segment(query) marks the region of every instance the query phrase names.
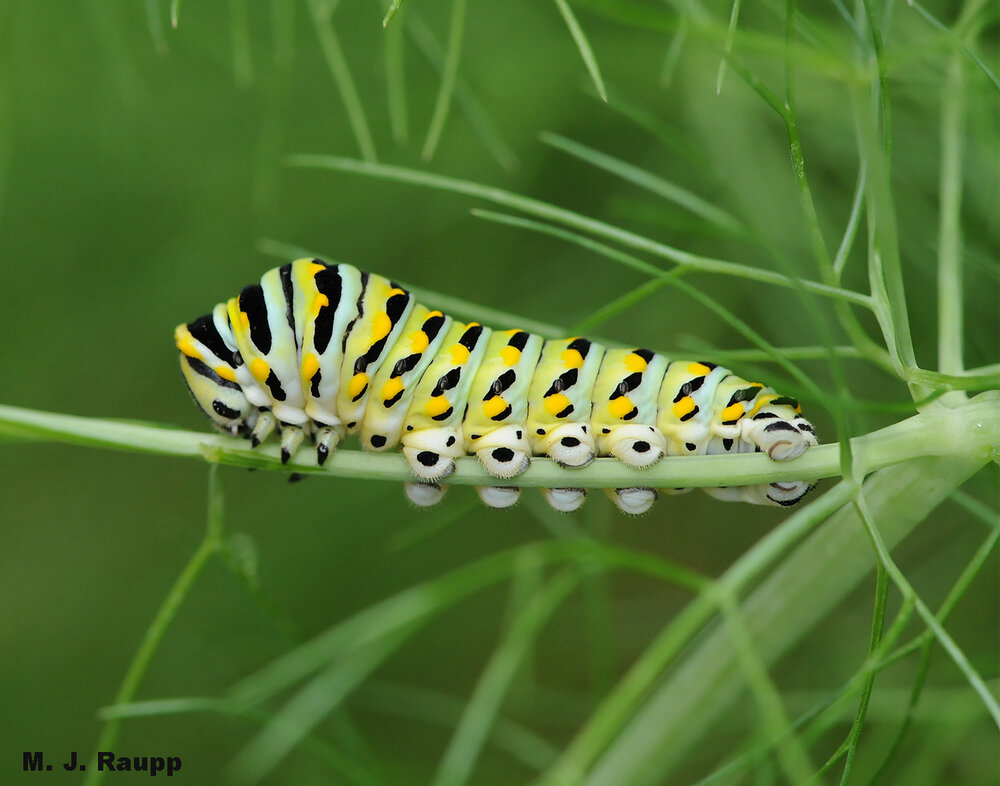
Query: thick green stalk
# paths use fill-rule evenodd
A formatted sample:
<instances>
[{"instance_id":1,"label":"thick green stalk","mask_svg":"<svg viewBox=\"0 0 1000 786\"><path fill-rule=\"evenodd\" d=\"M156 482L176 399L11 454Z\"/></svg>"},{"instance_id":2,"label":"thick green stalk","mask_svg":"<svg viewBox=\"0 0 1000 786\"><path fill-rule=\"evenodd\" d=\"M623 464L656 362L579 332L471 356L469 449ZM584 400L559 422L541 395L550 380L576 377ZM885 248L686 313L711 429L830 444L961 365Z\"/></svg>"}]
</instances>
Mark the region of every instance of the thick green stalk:
<instances>
[{"instance_id":1,"label":"thick green stalk","mask_svg":"<svg viewBox=\"0 0 1000 786\"><path fill-rule=\"evenodd\" d=\"M270 443L251 450L247 441L215 434L143 424L69 416L0 405L0 436L31 441L59 442L158 454L201 458L212 463L350 478L413 481L413 474L401 454L376 454L348 449L336 450L322 468L317 465L314 452L303 448L288 465L281 465L278 445ZM840 475L839 445L831 444L813 448L794 461L775 463L763 454L722 455L667 458L650 468L638 472L613 459L599 459L583 469L563 469L550 459L536 458L525 473L502 483L524 487L622 488L640 484L658 488L705 487L754 484L799 478L815 479ZM851 441L857 476L918 456L980 457L984 460L1000 453L1000 410L994 395L983 394L964 407L926 412ZM473 456L456 459L457 471L447 479L448 484L465 485L497 484Z\"/></svg>"}]
</instances>

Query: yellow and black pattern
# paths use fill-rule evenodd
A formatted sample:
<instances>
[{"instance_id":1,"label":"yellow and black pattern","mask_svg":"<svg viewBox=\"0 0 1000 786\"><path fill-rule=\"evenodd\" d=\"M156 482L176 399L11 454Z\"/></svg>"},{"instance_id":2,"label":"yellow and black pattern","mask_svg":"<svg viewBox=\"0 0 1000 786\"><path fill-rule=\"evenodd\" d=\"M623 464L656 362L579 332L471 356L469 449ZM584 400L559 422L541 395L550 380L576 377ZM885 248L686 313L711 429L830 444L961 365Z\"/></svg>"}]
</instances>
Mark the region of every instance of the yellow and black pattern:
<instances>
[{"instance_id":1,"label":"yellow and black pattern","mask_svg":"<svg viewBox=\"0 0 1000 786\"><path fill-rule=\"evenodd\" d=\"M547 340L522 330L492 330L476 323L463 323L418 304L404 288L380 276L314 259L302 259L266 272L260 281L193 322L176 327L175 336L185 380L198 405L221 431L249 438L255 447L278 429L285 462L309 439L321 465L345 436L357 432L364 450L402 449L418 481L407 485L408 497L419 505L433 504L444 494L439 482L454 471L456 456L475 454L492 476L509 480L527 469L531 456L548 456L564 467L582 467L598 456L612 456L637 470L635 487L608 491L621 509L629 513L644 513L656 498L656 490L642 486L639 471L666 456L763 452L775 460L792 460L817 442L812 426L801 415L798 403L760 384L746 381L715 364L671 359L646 349L609 349L581 337ZM705 490L716 498L792 506L804 496L810 485L801 481ZM559 510L574 510L584 500L584 489L545 489L547 500ZM483 501L496 508L514 504L521 490L499 485L479 488Z\"/></svg>"}]
</instances>

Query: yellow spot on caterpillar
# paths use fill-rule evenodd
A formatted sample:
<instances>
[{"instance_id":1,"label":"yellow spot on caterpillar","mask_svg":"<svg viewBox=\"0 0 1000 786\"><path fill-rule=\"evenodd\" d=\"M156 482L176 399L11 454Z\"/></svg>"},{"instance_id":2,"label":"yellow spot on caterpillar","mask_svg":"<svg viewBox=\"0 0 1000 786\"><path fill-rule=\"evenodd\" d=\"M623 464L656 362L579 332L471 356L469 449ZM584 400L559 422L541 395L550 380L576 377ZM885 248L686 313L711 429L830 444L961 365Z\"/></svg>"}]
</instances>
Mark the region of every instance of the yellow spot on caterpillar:
<instances>
[{"instance_id":1,"label":"yellow spot on caterpillar","mask_svg":"<svg viewBox=\"0 0 1000 786\"><path fill-rule=\"evenodd\" d=\"M318 315L321 309L329 305L329 298L324 294L318 292L314 299L312 311L314 317Z\"/></svg>"},{"instance_id":2,"label":"yellow spot on caterpillar","mask_svg":"<svg viewBox=\"0 0 1000 786\"><path fill-rule=\"evenodd\" d=\"M361 395L362 392L369 383L369 376L364 372L353 375L348 385L348 397L352 400Z\"/></svg>"},{"instance_id":3,"label":"yellow spot on caterpillar","mask_svg":"<svg viewBox=\"0 0 1000 786\"><path fill-rule=\"evenodd\" d=\"M380 312L373 320L371 328L371 336L373 343L387 336L390 332L392 328L392 322L386 312Z\"/></svg>"},{"instance_id":4,"label":"yellow spot on caterpillar","mask_svg":"<svg viewBox=\"0 0 1000 786\"><path fill-rule=\"evenodd\" d=\"M427 403L426 408L427 413L433 418L446 412L451 405L444 395L438 395L430 398Z\"/></svg>"},{"instance_id":5,"label":"yellow spot on caterpillar","mask_svg":"<svg viewBox=\"0 0 1000 786\"><path fill-rule=\"evenodd\" d=\"M177 340L177 348L185 355L197 359L202 359L202 355L195 347L191 339L189 338L182 338Z\"/></svg>"},{"instance_id":6,"label":"yellow spot on caterpillar","mask_svg":"<svg viewBox=\"0 0 1000 786\"><path fill-rule=\"evenodd\" d=\"M325 266L315 263L310 263L307 270L308 275L315 277L318 273L325 269Z\"/></svg>"},{"instance_id":7,"label":"yellow spot on caterpillar","mask_svg":"<svg viewBox=\"0 0 1000 786\"><path fill-rule=\"evenodd\" d=\"M262 358L256 358L251 361L250 368L251 374L260 382L265 382L270 373L270 367Z\"/></svg>"},{"instance_id":8,"label":"yellow spot on caterpillar","mask_svg":"<svg viewBox=\"0 0 1000 786\"><path fill-rule=\"evenodd\" d=\"M501 395L495 395L482 404L484 414L489 418L492 418L501 413L506 409L507 403Z\"/></svg>"},{"instance_id":9,"label":"yellow spot on caterpillar","mask_svg":"<svg viewBox=\"0 0 1000 786\"><path fill-rule=\"evenodd\" d=\"M764 395L757 398L751 411L750 414L755 415L764 406L771 403L775 399L779 397L775 395Z\"/></svg>"},{"instance_id":10,"label":"yellow spot on caterpillar","mask_svg":"<svg viewBox=\"0 0 1000 786\"><path fill-rule=\"evenodd\" d=\"M509 345L500 350L500 356L505 364L510 367L515 366L518 362L521 356L521 350Z\"/></svg>"},{"instance_id":11,"label":"yellow spot on caterpillar","mask_svg":"<svg viewBox=\"0 0 1000 786\"><path fill-rule=\"evenodd\" d=\"M673 405L673 412L676 417L681 418L691 413L695 408L695 403L692 397L686 396Z\"/></svg>"},{"instance_id":12,"label":"yellow spot on caterpillar","mask_svg":"<svg viewBox=\"0 0 1000 786\"><path fill-rule=\"evenodd\" d=\"M583 357L579 351L575 349L566 349L560 354L566 368L578 368L582 367L584 361Z\"/></svg>"},{"instance_id":13,"label":"yellow spot on caterpillar","mask_svg":"<svg viewBox=\"0 0 1000 786\"><path fill-rule=\"evenodd\" d=\"M609 402L608 408L610 413L614 418L621 419L628 414L634 409L634 405L630 398L626 396L621 396Z\"/></svg>"},{"instance_id":14,"label":"yellow spot on caterpillar","mask_svg":"<svg viewBox=\"0 0 1000 786\"><path fill-rule=\"evenodd\" d=\"M462 344L456 343L450 347L449 352L453 364L457 366L463 365L468 361L470 354L469 350Z\"/></svg>"},{"instance_id":15,"label":"yellow spot on caterpillar","mask_svg":"<svg viewBox=\"0 0 1000 786\"><path fill-rule=\"evenodd\" d=\"M241 310L239 313L239 317L240 323L244 330L248 330L250 325L250 321L249 316L247 312Z\"/></svg>"},{"instance_id":16,"label":"yellow spot on caterpillar","mask_svg":"<svg viewBox=\"0 0 1000 786\"><path fill-rule=\"evenodd\" d=\"M404 390L403 380L399 377L394 377L387 381L382 390L381 395L384 401L388 401L392 399Z\"/></svg>"},{"instance_id":17,"label":"yellow spot on caterpillar","mask_svg":"<svg viewBox=\"0 0 1000 786\"><path fill-rule=\"evenodd\" d=\"M555 416L571 405L569 398L564 393L556 393L544 399L545 409L551 415Z\"/></svg>"},{"instance_id":18,"label":"yellow spot on caterpillar","mask_svg":"<svg viewBox=\"0 0 1000 786\"><path fill-rule=\"evenodd\" d=\"M303 357L301 369L302 378L305 380L311 380L312 378L319 369L319 361L316 355L312 353L308 353Z\"/></svg>"},{"instance_id":19,"label":"yellow spot on caterpillar","mask_svg":"<svg viewBox=\"0 0 1000 786\"><path fill-rule=\"evenodd\" d=\"M429 338L426 332L422 330L418 330L410 333L410 342L411 352L416 353L423 353L427 348L429 344Z\"/></svg>"},{"instance_id":20,"label":"yellow spot on caterpillar","mask_svg":"<svg viewBox=\"0 0 1000 786\"><path fill-rule=\"evenodd\" d=\"M695 362L688 365L687 370L690 374L697 376L703 376L708 374L712 370L707 366L699 362Z\"/></svg>"},{"instance_id":21,"label":"yellow spot on caterpillar","mask_svg":"<svg viewBox=\"0 0 1000 786\"><path fill-rule=\"evenodd\" d=\"M390 290L389 295L388 293L387 299L397 295L405 295L406 291L402 289L397 287Z\"/></svg>"},{"instance_id":22,"label":"yellow spot on caterpillar","mask_svg":"<svg viewBox=\"0 0 1000 786\"><path fill-rule=\"evenodd\" d=\"M234 383L237 380L233 369L225 365L219 365L214 368L214 370L220 377Z\"/></svg>"},{"instance_id":23,"label":"yellow spot on caterpillar","mask_svg":"<svg viewBox=\"0 0 1000 786\"><path fill-rule=\"evenodd\" d=\"M624 358L624 365L627 370L631 372L640 372L645 370L649 363L637 353L631 353Z\"/></svg>"},{"instance_id":24,"label":"yellow spot on caterpillar","mask_svg":"<svg viewBox=\"0 0 1000 786\"><path fill-rule=\"evenodd\" d=\"M735 403L722 410L721 417L722 422L729 422L737 420L744 415L744 409L741 403Z\"/></svg>"}]
</instances>

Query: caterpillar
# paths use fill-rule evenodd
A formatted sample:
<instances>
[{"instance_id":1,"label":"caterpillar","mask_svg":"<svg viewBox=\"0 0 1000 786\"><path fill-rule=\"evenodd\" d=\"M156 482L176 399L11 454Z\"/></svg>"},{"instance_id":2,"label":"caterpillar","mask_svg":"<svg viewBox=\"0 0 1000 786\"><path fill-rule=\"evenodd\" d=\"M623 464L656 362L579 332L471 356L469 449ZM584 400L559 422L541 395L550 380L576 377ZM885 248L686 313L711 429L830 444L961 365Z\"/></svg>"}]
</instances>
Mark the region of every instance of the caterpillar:
<instances>
[{"instance_id":1,"label":"caterpillar","mask_svg":"<svg viewBox=\"0 0 1000 786\"><path fill-rule=\"evenodd\" d=\"M613 456L638 471L668 456L763 452L776 461L791 460L818 443L812 425L802 417L798 402L709 362L671 359L649 350L609 348L581 337L549 340L521 329L493 330L474 322L465 323L415 302L410 292L386 278L347 265L306 258L267 271L262 278L204 316L175 328L182 373L195 402L221 432L248 438L254 448L278 430L284 463L310 438L321 466L346 435L358 433L362 447L373 452L400 448L417 480L405 485L408 498L420 507L436 503L445 492L440 482L455 470L455 458L472 453L499 483L477 489L484 503L500 509L516 503L521 489L501 483L527 470L532 456L547 456L567 468L583 467L599 456ZM802 480L704 490L719 499L786 506L799 502L811 486ZM643 486L637 471L635 487L607 490L625 513L643 514L658 496L656 490ZM585 488L543 489L548 502L559 511L572 511L584 502Z\"/></svg>"}]
</instances>

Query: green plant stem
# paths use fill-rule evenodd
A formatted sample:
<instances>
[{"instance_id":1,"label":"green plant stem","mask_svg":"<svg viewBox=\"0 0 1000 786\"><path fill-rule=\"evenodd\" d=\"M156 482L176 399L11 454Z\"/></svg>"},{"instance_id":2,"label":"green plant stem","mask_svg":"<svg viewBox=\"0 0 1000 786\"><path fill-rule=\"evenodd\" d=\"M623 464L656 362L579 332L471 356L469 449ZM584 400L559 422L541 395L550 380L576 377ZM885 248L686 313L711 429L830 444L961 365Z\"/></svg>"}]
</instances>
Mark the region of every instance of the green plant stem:
<instances>
[{"instance_id":1,"label":"green plant stem","mask_svg":"<svg viewBox=\"0 0 1000 786\"><path fill-rule=\"evenodd\" d=\"M322 468L316 464L314 452L303 449L286 466L281 464L279 446L269 443L252 450L246 440L208 433L43 412L0 405L0 436L34 441L59 442L182 457L197 457L212 463L352 478L409 481L414 480L406 460L399 454L376 454L348 449L336 450ZM923 413L851 441L857 471L862 476L880 468L919 456L980 457L986 461L1000 453L1000 410L995 396L983 394L963 407ZM669 457L641 472L642 483L661 488L756 484L794 478L811 479L836 476L840 471L837 444L814 447L793 461L775 463L763 454ZM636 485L637 472L614 459L598 459L582 469L562 469L552 460L537 457L525 473L503 484L527 487L553 487L616 488ZM494 485L499 481L486 473L475 457L459 457L456 472L446 480L450 484Z\"/></svg>"},{"instance_id":2,"label":"green plant stem","mask_svg":"<svg viewBox=\"0 0 1000 786\"><path fill-rule=\"evenodd\" d=\"M964 80L961 55L953 54L942 91L940 189L938 260L938 363L941 372L954 374L963 372L963 311L961 217L962 185L962 163L965 101Z\"/></svg>"},{"instance_id":3,"label":"green plant stem","mask_svg":"<svg viewBox=\"0 0 1000 786\"><path fill-rule=\"evenodd\" d=\"M865 679L857 711L850 732L846 741L845 760L840 786L847 786L852 769L858 743L867 713L876 673L872 671ZM869 653L869 658L878 651L883 632L888 586L888 574L880 563L876 571L876 593Z\"/></svg>"},{"instance_id":4,"label":"green plant stem","mask_svg":"<svg viewBox=\"0 0 1000 786\"><path fill-rule=\"evenodd\" d=\"M191 588L210 558L224 548L223 537L223 505L222 492L217 477L217 468L212 466L209 475L209 495L207 524L204 538L174 583L149 626L126 672L113 703L119 705L131 703L166 632ZM115 717L106 721L99 738L84 782L85 786L96 786L103 781L104 771L97 767L97 751L113 750L117 740L121 724L121 717Z\"/></svg>"}]
</instances>

